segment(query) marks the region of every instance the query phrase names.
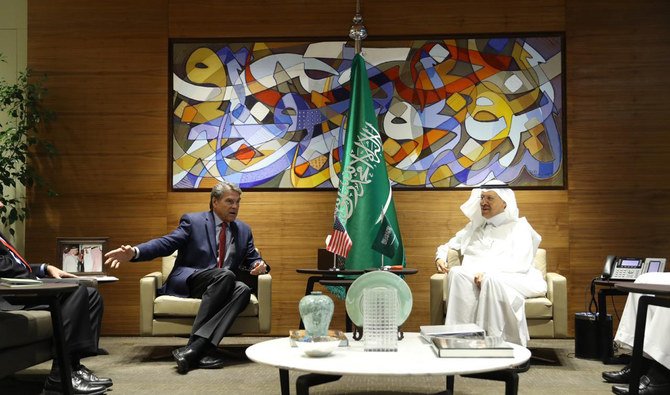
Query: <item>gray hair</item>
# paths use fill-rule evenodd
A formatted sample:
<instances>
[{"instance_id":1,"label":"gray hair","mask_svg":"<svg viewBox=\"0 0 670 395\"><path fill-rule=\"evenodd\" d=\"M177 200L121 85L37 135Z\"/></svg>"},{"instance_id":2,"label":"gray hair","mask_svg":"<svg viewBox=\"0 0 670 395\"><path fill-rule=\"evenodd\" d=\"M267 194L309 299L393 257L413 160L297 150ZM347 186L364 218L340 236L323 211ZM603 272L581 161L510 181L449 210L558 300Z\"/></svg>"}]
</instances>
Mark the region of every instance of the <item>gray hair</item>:
<instances>
[{"instance_id":1,"label":"gray hair","mask_svg":"<svg viewBox=\"0 0 670 395\"><path fill-rule=\"evenodd\" d=\"M213 187L211 193L210 198L210 202L209 206L211 211L213 207L212 202L213 199L220 200L224 194L224 193L232 191L236 192L241 195L242 191L240 187L227 181L222 181Z\"/></svg>"}]
</instances>

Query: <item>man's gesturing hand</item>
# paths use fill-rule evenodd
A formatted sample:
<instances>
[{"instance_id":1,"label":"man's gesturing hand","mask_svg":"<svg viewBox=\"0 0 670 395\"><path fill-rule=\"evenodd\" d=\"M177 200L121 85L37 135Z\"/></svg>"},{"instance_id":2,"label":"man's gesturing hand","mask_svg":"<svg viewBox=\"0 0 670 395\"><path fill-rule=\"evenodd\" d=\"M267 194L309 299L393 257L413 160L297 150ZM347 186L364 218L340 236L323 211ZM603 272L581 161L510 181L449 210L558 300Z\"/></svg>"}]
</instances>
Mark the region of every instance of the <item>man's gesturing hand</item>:
<instances>
[{"instance_id":1,"label":"man's gesturing hand","mask_svg":"<svg viewBox=\"0 0 670 395\"><path fill-rule=\"evenodd\" d=\"M105 254L106 262L105 260L105 265L110 265L110 267L115 269L119 267L122 262L127 262L131 260L135 255L135 250L129 245L123 245L122 247L112 250Z\"/></svg>"}]
</instances>

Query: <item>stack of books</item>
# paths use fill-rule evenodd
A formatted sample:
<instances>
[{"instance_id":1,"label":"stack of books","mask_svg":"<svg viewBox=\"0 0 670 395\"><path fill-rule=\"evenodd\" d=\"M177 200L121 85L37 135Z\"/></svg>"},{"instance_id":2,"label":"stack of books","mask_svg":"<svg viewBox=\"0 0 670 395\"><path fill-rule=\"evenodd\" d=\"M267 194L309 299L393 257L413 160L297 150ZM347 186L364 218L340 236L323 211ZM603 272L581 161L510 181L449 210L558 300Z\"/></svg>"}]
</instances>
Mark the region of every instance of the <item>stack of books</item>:
<instances>
[{"instance_id":1,"label":"stack of books","mask_svg":"<svg viewBox=\"0 0 670 395\"><path fill-rule=\"evenodd\" d=\"M420 334L427 342L431 342L433 337L449 338L454 337L464 338L481 339L485 339L485 330L475 324L463 324L461 325L430 325L420 326Z\"/></svg>"},{"instance_id":2,"label":"stack of books","mask_svg":"<svg viewBox=\"0 0 670 395\"><path fill-rule=\"evenodd\" d=\"M499 338L486 337L486 339L450 337L432 337L432 347L438 357L471 358L471 357L480 358L489 358L514 357L514 351L512 347Z\"/></svg>"},{"instance_id":3,"label":"stack of books","mask_svg":"<svg viewBox=\"0 0 670 395\"><path fill-rule=\"evenodd\" d=\"M431 346L438 357L449 357L460 358L477 357L481 358L490 357L513 357L513 348L498 337L486 336L484 329L475 324L463 324L461 325L434 325L420 326L420 334Z\"/></svg>"}]
</instances>

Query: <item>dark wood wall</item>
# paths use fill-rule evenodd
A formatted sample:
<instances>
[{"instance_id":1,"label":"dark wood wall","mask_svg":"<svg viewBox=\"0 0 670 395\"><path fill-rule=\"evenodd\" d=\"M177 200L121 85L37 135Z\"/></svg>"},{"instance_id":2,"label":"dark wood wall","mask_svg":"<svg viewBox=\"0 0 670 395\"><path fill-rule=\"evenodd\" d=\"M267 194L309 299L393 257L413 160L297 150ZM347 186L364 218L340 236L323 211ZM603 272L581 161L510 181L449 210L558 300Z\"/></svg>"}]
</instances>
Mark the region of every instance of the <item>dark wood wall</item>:
<instances>
[{"instance_id":1,"label":"dark wood wall","mask_svg":"<svg viewBox=\"0 0 670 395\"><path fill-rule=\"evenodd\" d=\"M273 0L240 2L168 0L93 2L86 0L29 1L28 64L34 71L48 73L48 105L59 115L48 132L61 153L53 159L39 158L39 165L61 195L49 199L41 190L30 194L32 214L27 226L26 255L33 261L55 261L57 236L108 236L112 247L144 241L172 230L183 212L207 209L208 193L169 193L168 158L168 39L196 37L244 38L289 37L347 37L356 1ZM600 272L606 254L669 256L668 176L664 165L669 146L667 90L670 86L667 68L670 58L670 3L663 1L485 0L479 2L432 0L413 2L394 0L362 0L362 10L370 36L562 31L566 33L568 186L565 190L517 192L520 209L543 237L551 269L568 277L570 314L584 310L587 284ZM304 291L305 276L294 273L296 268L315 266L316 250L330 231L335 192L246 192L240 216L253 227L256 241L273 268L273 333L281 335L298 325L297 304ZM406 278L413 292L414 306L405 330L416 330L428 321L428 278L434 271L434 249L466 223L458 208L468 193L460 191L399 191L394 194L409 263L420 273ZM125 265L113 272L121 281L100 286L106 301L104 334L138 334L139 277L160 267L158 261ZM333 326L342 326L343 303L338 301Z\"/></svg>"}]
</instances>

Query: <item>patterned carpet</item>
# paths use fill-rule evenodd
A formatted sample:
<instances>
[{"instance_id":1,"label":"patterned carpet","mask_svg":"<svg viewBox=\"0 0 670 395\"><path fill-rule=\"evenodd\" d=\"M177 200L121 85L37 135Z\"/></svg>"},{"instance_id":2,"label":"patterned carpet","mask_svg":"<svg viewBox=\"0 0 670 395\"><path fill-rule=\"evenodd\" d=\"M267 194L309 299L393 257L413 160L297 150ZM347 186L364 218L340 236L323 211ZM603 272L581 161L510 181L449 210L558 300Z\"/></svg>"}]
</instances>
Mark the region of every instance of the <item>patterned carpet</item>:
<instances>
[{"instance_id":1,"label":"patterned carpet","mask_svg":"<svg viewBox=\"0 0 670 395\"><path fill-rule=\"evenodd\" d=\"M222 347L230 356L228 364L221 370L194 370L185 375L178 374L171 356L172 349L186 344L184 338L104 337L100 345L110 353L86 359L84 363L100 375L113 378L114 384L110 395L135 394L168 394L172 395L189 394L232 394L251 395L280 393L278 369L254 363L245 358L244 350L247 346L268 338L250 337L234 337L225 339ZM622 365L604 365L598 361L574 358L574 339L556 340L531 340L529 347L537 358L532 359L530 370L519 375L519 394L610 394L611 385L603 382L600 375L603 370L618 370ZM433 394L445 390L446 378L429 376L413 377L346 376L338 381L310 388L310 394ZM18 373L0 381L0 394L39 394L51 363L45 363ZM504 394L504 383L458 377L455 381L455 394ZM295 380L302 373L291 371L290 375L291 393L295 394Z\"/></svg>"}]
</instances>

